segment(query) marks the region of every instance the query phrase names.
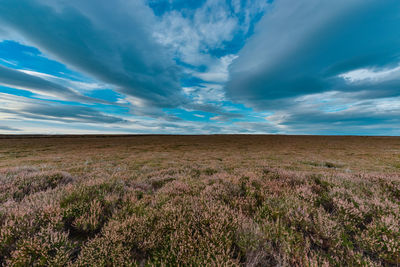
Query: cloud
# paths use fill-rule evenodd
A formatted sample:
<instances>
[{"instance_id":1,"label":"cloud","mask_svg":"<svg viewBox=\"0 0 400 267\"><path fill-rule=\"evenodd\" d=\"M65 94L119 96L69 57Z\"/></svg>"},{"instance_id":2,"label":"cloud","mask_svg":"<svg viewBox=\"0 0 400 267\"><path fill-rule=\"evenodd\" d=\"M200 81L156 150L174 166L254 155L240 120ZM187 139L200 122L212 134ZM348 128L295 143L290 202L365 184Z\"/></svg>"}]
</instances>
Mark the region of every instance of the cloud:
<instances>
[{"instance_id":1,"label":"cloud","mask_svg":"<svg viewBox=\"0 0 400 267\"><path fill-rule=\"evenodd\" d=\"M0 94L0 119L6 121L5 125L38 132L41 125L69 131L88 125L84 130L92 131L105 129L125 132L178 133L307 133L331 134L374 133L399 134L400 101L400 2L396 0L277 0L273 1L211 0L188 1L178 0L67 0L0 0L0 40L11 39L0 43L0 85L4 85Z\"/></svg>"},{"instance_id":2,"label":"cloud","mask_svg":"<svg viewBox=\"0 0 400 267\"><path fill-rule=\"evenodd\" d=\"M0 131L14 132L19 131L20 131L20 129L12 128L13 127L4 126L0 125Z\"/></svg>"},{"instance_id":3,"label":"cloud","mask_svg":"<svg viewBox=\"0 0 400 267\"><path fill-rule=\"evenodd\" d=\"M99 123L117 123L126 122L122 119L114 116L106 115L92 108L88 107L77 106L47 105L28 105L23 108L19 113L24 113L25 116L29 118L53 120L56 119L59 121L68 122L76 122Z\"/></svg>"},{"instance_id":4,"label":"cloud","mask_svg":"<svg viewBox=\"0 0 400 267\"><path fill-rule=\"evenodd\" d=\"M151 1L150 4L159 16L154 35L156 39L173 53L184 70L185 80L190 80L189 84L183 83L184 90L190 90L191 100L197 101L207 95L206 99L224 97L224 93L219 89L228 80L228 67L252 30L254 25L268 4L265 0L245 1L228 1L222 0L188 1L175 0L169 1Z\"/></svg>"},{"instance_id":5,"label":"cloud","mask_svg":"<svg viewBox=\"0 0 400 267\"><path fill-rule=\"evenodd\" d=\"M79 101L89 103L95 102L102 103L109 103L109 102L85 96L82 95L68 88L58 84L33 75L27 74L30 72L26 72L19 70L13 69L0 65L0 85L10 86L10 87L27 90L31 91L35 93L59 99L73 101Z\"/></svg>"},{"instance_id":6,"label":"cloud","mask_svg":"<svg viewBox=\"0 0 400 267\"><path fill-rule=\"evenodd\" d=\"M112 9L108 0L71 1L25 0L5 0L0 2L0 21L9 28L19 33L46 53L77 70L82 72L103 82L114 86L118 92L138 98L148 106L167 107L179 105L184 99L179 83L180 71L168 53L152 39L152 25L154 25L154 16L151 10L141 1L129 1L117 0L112 2Z\"/></svg>"},{"instance_id":7,"label":"cloud","mask_svg":"<svg viewBox=\"0 0 400 267\"><path fill-rule=\"evenodd\" d=\"M211 104L212 103L202 104L196 103L192 103L185 106L185 109L191 111L201 111L210 113L217 114L217 116L211 117L211 120L216 121L225 121L225 122L230 120L233 119L244 118L243 114L239 113L231 112L226 111L221 105Z\"/></svg>"},{"instance_id":8,"label":"cloud","mask_svg":"<svg viewBox=\"0 0 400 267\"><path fill-rule=\"evenodd\" d=\"M373 134L400 135L400 128L395 126L400 124L400 97L396 97L373 99L360 99L356 93L328 92L319 94L307 96L301 101L287 105L285 109L278 110L271 115L264 117L267 121L283 131L287 133L296 134Z\"/></svg>"},{"instance_id":9,"label":"cloud","mask_svg":"<svg viewBox=\"0 0 400 267\"><path fill-rule=\"evenodd\" d=\"M114 116L105 114L91 107L68 105L56 102L51 102L43 100L25 98L25 97L9 95L0 93L0 102L3 104L0 108L0 117L3 119L12 119L19 118L24 120L28 119L45 120L72 123L82 122L87 123L102 123L106 124L121 123L126 123L127 121L121 118Z\"/></svg>"},{"instance_id":10,"label":"cloud","mask_svg":"<svg viewBox=\"0 0 400 267\"><path fill-rule=\"evenodd\" d=\"M232 39L238 23L237 18L231 15L225 1L207 0L199 7L186 13L173 10L164 14L156 28L155 36L159 42L171 49L176 56L183 62L197 66L202 65L207 65L214 60L207 52L207 50L221 47L224 41L228 41Z\"/></svg>"},{"instance_id":11,"label":"cloud","mask_svg":"<svg viewBox=\"0 0 400 267\"><path fill-rule=\"evenodd\" d=\"M171 49L175 56L181 61L196 67L207 67L220 63L218 58L235 53L239 50L254 25L268 4L265 0L243 1L208 0L206 1L154 1L150 0L150 4L156 11L160 9L164 11L159 19L154 35L160 43ZM165 8L166 6L172 7L171 9Z\"/></svg>"},{"instance_id":12,"label":"cloud","mask_svg":"<svg viewBox=\"0 0 400 267\"><path fill-rule=\"evenodd\" d=\"M36 46L40 50L8 42L4 45L32 50L41 60L48 56L65 64L70 68L96 79L95 83L105 84L122 95L124 104L131 106L131 114L138 116L146 116L168 121L179 121L178 117L165 113L164 108L177 108L190 109L202 103L200 111L204 109L204 102L211 98L219 100L224 96L222 85L228 78L227 68L235 56L228 53L224 56L211 55L211 50L220 50L228 47L226 43L232 41L236 33L246 35L254 22L252 15L261 13L266 4L261 0L251 3L227 2L219 0L204 1L188 15L186 11L173 11L165 13L162 17L156 18L150 8L142 1L130 1L118 0L113 2L113 8L110 8L110 2L105 0L72 1L54 0L23 0L17 1L5 0L0 3L0 20L5 27L25 37L27 44ZM34 68L38 61L30 59L33 63L22 73L14 71L13 75L20 75L12 80L6 71L11 73L12 69L3 69L3 83L16 88L28 88L33 91L54 95L64 100L76 91L82 92L80 84L57 79L58 73L51 72L51 78L45 68L38 70ZM182 75L197 77L202 83L192 90L196 95L188 94L182 89L181 82ZM178 67L173 58L180 62L187 61L206 69L193 72L192 67L182 66ZM237 114L232 115L218 107L216 114L223 120L241 117ZM26 59L26 53L20 53L20 59ZM84 102L84 100L75 98L74 101ZM64 66L57 66L58 70Z\"/></svg>"},{"instance_id":13,"label":"cloud","mask_svg":"<svg viewBox=\"0 0 400 267\"><path fill-rule=\"evenodd\" d=\"M213 83L217 83L215 84L221 83L221 84L225 83L228 79L229 74L228 69L229 66L232 62L238 56L232 55L228 55L221 57L219 60L209 67L207 71L203 72L193 73L193 77L194 76L201 79L206 82Z\"/></svg>"},{"instance_id":14,"label":"cloud","mask_svg":"<svg viewBox=\"0 0 400 267\"><path fill-rule=\"evenodd\" d=\"M396 68L400 62L400 2L396 0L339 0L335 1L305 0L296 1L286 0L277 0L256 27L254 35L246 44L230 67L230 80L226 85L227 96L236 101L245 103L260 110L272 109L280 109L275 103L295 104L295 98L305 95L331 91L354 92L366 91L364 96L368 98L395 96L400 94L400 81L399 76L393 76L388 80L382 80L354 82L345 79L343 75L359 70L367 70L371 72L379 72L383 70Z\"/></svg>"}]
</instances>

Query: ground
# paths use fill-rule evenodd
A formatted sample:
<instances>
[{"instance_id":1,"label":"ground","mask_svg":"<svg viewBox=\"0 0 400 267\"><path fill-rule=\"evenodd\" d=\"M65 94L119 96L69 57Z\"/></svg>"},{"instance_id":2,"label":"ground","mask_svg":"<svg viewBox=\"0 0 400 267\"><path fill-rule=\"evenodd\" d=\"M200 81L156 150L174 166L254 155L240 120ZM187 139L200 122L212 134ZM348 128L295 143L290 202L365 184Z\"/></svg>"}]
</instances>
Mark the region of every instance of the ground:
<instances>
[{"instance_id":1,"label":"ground","mask_svg":"<svg viewBox=\"0 0 400 267\"><path fill-rule=\"evenodd\" d=\"M400 262L400 137L363 137L217 135L213 136L66 136L62 137L0 136L0 266L64 266L68 265L85 266L188 265L299 266L398 266Z\"/></svg>"}]
</instances>

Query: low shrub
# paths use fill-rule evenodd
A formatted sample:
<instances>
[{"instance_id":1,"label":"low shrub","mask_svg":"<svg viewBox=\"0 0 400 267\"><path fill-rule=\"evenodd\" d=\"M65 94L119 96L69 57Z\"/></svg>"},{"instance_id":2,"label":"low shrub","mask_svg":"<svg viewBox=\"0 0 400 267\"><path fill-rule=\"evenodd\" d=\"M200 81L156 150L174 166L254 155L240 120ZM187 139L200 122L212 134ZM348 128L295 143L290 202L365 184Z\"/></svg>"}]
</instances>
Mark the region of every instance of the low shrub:
<instances>
[{"instance_id":1,"label":"low shrub","mask_svg":"<svg viewBox=\"0 0 400 267\"><path fill-rule=\"evenodd\" d=\"M61 199L60 204L62 211L65 228L73 236L80 239L85 239L99 232L104 224L112 214L117 207L121 200L121 195L123 191L122 185L114 182L102 182L94 185L82 185L75 188Z\"/></svg>"}]
</instances>

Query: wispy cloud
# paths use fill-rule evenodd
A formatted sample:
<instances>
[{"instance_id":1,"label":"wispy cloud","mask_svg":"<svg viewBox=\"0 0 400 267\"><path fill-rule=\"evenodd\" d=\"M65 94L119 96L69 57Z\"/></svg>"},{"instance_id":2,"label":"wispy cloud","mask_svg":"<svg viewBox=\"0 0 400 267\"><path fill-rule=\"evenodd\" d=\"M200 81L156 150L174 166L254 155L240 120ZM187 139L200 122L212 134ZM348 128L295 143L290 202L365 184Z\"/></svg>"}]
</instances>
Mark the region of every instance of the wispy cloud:
<instances>
[{"instance_id":1,"label":"wispy cloud","mask_svg":"<svg viewBox=\"0 0 400 267\"><path fill-rule=\"evenodd\" d=\"M9 119L7 115L11 116L11 118L30 119L48 120L68 122L107 123L122 123L126 121L119 117L107 115L91 107L74 105L28 98L19 96L20 97L0 93L0 100L2 103L2 107L0 107L0 116L4 118Z\"/></svg>"},{"instance_id":2,"label":"wispy cloud","mask_svg":"<svg viewBox=\"0 0 400 267\"><path fill-rule=\"evenodd\" d=\"M104 103L110 103L99 99L96 99L82 95L71 89L63 86L59 84L51 82L40 77L28 74L21 70L17 70L5 67L0 65L0 85L10 86L14 88L23 89L27 90L40 95L44 95L46 97L54 98L64 100L75 101L79 101L89 103L95 102Z\"/></svg>"}]
</instances>

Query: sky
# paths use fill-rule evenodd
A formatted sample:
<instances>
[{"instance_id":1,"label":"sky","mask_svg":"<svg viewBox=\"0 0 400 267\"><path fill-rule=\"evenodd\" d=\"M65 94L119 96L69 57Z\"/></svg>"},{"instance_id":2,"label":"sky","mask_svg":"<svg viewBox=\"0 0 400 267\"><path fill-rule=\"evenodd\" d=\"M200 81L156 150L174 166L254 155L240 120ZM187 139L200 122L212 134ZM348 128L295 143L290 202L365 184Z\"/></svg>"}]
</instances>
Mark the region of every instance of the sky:
<instances>
[{"instance_id":1,"label":"sky","mask_svg":"<svg viewBox=\"0 0 400 267\"><path fill-rule=\"evenodd\" d=\"M400 1L394 0L120 0L0 0L0 134L307 134L330 135L400 135Z\"/></svg>"}]
</instances>

